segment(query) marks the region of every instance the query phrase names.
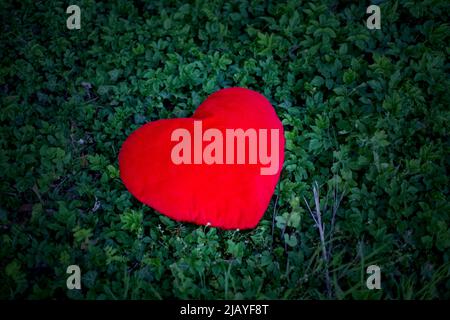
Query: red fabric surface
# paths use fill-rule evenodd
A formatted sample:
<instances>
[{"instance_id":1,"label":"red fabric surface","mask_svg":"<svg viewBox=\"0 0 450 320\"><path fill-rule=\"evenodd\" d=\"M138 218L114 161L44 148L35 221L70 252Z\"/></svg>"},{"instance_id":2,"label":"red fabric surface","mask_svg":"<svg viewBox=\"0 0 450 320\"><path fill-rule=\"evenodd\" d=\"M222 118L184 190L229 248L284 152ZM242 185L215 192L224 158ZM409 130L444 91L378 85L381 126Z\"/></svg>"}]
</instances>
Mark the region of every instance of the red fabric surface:
<instances>
[{"instance_id":1,"label":"red fabric surface","mask_svg":"<svg viewBox=\"0 0 450 320\"><path fill-rule=\"evenodd\" d=\"M123 182L132 195L140 201L161 213L175 220L222 228L227 229L241 229L254 228L263 216L268 206L278 180L284 159L284 133L282 125L269 101L262 95L252 90L241 88L226 88L218 91L208 97L197 109L191 118L166 119L147 123L132 133L123 144L119 156L120 175ZM172 131L179 128L186 128L191 134L193 145L194 135L194 120L202 120L203 133L209 128L218 128L223 134L223 153L225 158L225 129L279 129L279 156L278 171L273 175L261 175L260 167L268 167L260 163L250 164L220 164L174 164L171 158L172 148L179 143L171 140ZM211 142L202 142L203 149ZM246 160L250 149L246 147ZM194 147L192 147L192 160L194 157ZM268 134L269 147L270 152L270 139Z\"/></svg>"}]
</instances>

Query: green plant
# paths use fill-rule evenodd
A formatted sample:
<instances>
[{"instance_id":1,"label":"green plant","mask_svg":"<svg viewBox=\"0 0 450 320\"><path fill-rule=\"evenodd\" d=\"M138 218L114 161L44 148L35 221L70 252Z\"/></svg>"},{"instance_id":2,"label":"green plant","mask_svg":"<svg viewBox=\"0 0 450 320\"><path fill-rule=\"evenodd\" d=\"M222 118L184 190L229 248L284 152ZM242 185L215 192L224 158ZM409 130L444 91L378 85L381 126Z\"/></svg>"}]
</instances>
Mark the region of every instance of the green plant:
<instances>
[{"instance_id":1,"label":"green plant","mask_svg":"<svg viewBox=\"0 0 450 320\"><path fill-rule=\"evenodd\" d=\"M78 1L82 14L80 31L65 29L65 3L54 1L1 1L0 14L3 28L0 34L0 298L147 299L181 298L276 299L417 299L449 298L450 287L449 142L449 67L448 60L449 26L445 18L449 8L448 1L381 1L382 30L368 30L365 26L365 5L342 1L215 1L187 3L176 1ZM158 119L189 116L212 91L228 86L243 86L261 92L272 102L285 127L286 146L284 168L273 200L261 223L251 231L226 231L176 222L141 204L128 193L120 181L117 160L119 148L128 135L144 123ZM369 291L365 286L366 266L373 264L382 267L382 290ZM66 290L66 268L73 263L81 266L83 290ZM322 240L306 205L322 209ZM316 204L312 185L316 182L323 192ZM327 234L334 215L334 232Z\"/></svg>"}]
</instances>

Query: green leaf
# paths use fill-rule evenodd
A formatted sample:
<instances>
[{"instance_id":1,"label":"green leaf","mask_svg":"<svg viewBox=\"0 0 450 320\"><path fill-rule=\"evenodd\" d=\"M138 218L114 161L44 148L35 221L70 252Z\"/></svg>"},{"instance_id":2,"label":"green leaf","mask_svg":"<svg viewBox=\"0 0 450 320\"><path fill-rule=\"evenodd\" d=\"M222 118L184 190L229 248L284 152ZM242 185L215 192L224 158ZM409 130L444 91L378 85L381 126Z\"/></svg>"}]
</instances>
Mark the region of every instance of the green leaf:
<instances>
[{"instance_id":1,"label":"green leaf","mask_svg":"<svg viewBox=\"0 0 450 320\"><path fill-rule=\"evenodd\" d=\"M293 235L285 234L284 237L285 242L291 247L293 247L297 246L298 242L296 235Z\"/></svg>"}]
</instances>

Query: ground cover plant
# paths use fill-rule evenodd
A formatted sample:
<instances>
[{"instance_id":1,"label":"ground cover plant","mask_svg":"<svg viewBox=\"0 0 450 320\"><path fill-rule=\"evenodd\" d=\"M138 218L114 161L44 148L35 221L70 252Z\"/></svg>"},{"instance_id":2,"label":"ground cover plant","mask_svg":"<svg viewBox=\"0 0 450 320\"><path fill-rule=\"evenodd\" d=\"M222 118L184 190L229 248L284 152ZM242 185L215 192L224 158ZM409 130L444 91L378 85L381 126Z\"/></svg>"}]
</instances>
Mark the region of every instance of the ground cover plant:
<instances>
[{"instance_id":1,"label":"ground cover plant","mask_svg":"<svg viewBox=\"0 0 450 320\"><path fill-rule=\"evenodd\" d=\"M0 1L1 30L0 35L0 298L7 299L71 298L76 299L162 299L166 298L221 299L413 299L450 298L450 244L448 188L449 148L449 46L448 1L373 1L381 7L382 30L369 30L365 25L367 4L363 1L162 1L75 1L81 9L81 30L66 29L66 9L71 3L64 1L6 1ZM269 208L258 227L249 231L228 231L174 222L137 202L126 190L119 177L117 158L122 141L141 124L158 119L190 116L201 101L217 89L233 86L245 87L261 92L271 101L284 125L286 141L284 169ZM66 289L66 267L75 264L81 266L82 290ZM370 264L381 267L381 290L368 290L366 269Z\"/></svg>"}]
</instances>

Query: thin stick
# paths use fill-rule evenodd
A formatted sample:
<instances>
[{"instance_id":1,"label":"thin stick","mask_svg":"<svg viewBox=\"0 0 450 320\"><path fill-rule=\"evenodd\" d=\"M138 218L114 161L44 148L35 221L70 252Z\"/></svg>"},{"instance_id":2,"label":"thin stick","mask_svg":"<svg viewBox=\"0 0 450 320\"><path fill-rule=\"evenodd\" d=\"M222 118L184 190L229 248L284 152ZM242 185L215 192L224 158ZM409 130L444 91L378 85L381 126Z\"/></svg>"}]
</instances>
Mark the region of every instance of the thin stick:
<instances>
[{"instance_id":1,"label":"thin stick","mask_svg":"<svg viewBox=\"0 0 450 320\"><path fill-rule=\"evenodd\" d=\"M271 251L273 250L274 238L275 221L276 213L276 209L278 201L279 195L279 189L278 187L278 192L276 198L273 211L272 228L272 238L271 247ZM279 185L278 183L277 188Z\"/></svg>"},{"instance_id":2,"label":"thin stick","mask_svg":"<svg viewBox=\"0 0 450 320\"><path fill-rule=\"evenodd\" d=\"M318 229L320 238L322 255L325 265L325 277L328 297L331 298L331 283L329 271L329 262L325 240L325 235L324 237L325 230L324 225L322 222L322 216L320 208L320 198L319 187L316 181L313 186L313 191L315 206L315 211L313 212L310 207L306 199L304 199L310 213L313 218Z\"/></svg>"}]
</instances>

